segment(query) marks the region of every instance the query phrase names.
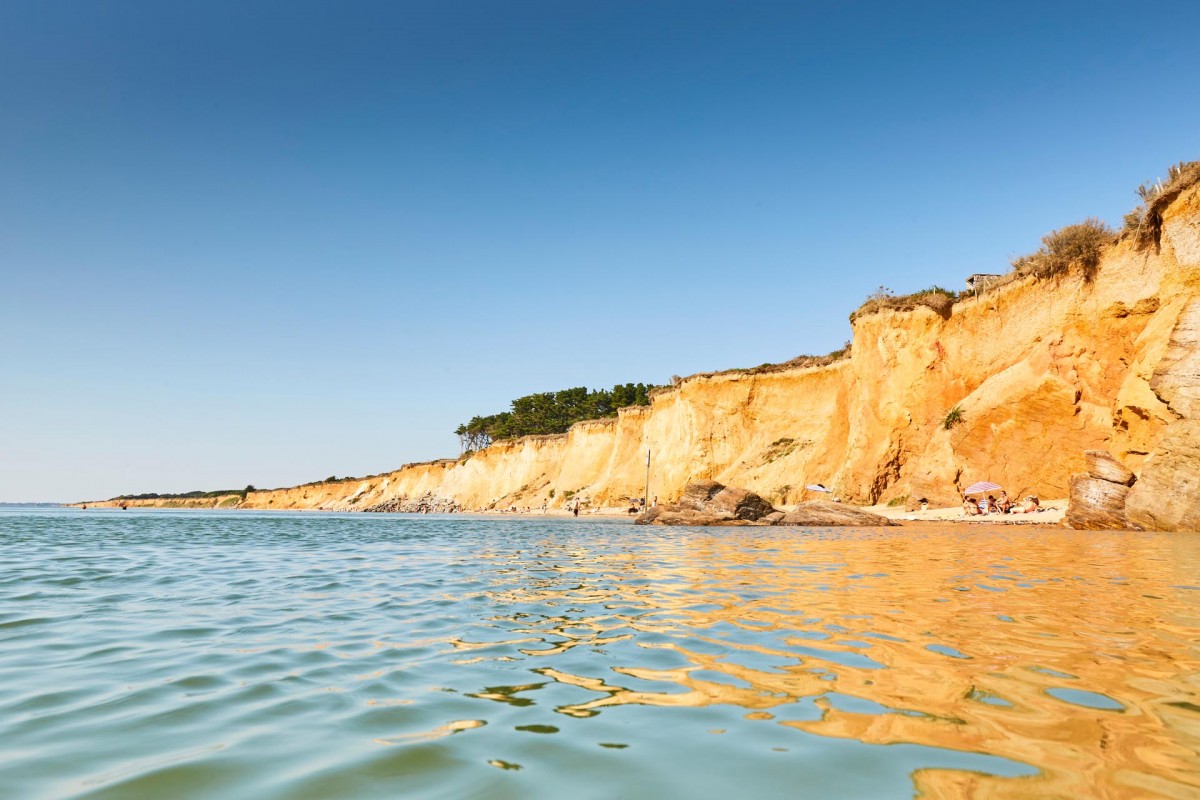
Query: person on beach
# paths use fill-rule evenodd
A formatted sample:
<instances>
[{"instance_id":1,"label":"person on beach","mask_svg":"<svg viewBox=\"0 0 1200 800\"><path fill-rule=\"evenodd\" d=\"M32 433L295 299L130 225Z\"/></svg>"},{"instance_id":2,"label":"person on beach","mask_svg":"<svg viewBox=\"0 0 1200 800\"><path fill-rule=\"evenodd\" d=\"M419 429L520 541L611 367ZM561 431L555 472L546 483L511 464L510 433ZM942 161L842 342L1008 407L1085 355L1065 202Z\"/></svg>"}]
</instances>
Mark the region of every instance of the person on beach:
<instances>
[{"instance_id":1,"label":"person on beach","mask_svg":"<svg viewBox=\"0 0 1200 800\"><path fill-rule=\"evenodd\" d=\"M997 514L1001 512L997 504L996 498L992 495L988 495L987 502L986 513L991 514Z\"/></svg>"},{"instance_id":2,"label":"person on beach","mask_svg":"<svg viewBox=\"0 0 1200 800\"><path fill-rule=\"evenodd\" d=\"M969 496L965 495L963 497L963 507L964 515L969 516L979 515L982 513L979 506Z\"/></svg>"},{"instance_id":3,"label":"person on beach","mask_svg":"<svg viewBox=\"0 0 1200 800\"><path fill-rule=\"evenodd\" d=\"M1024 506L1016 513L1031 513L1040 511L1040 500L1035 496L1031 495L1027 497Z\"/></svg>"},{"instance_id":4,"label":"person on beach","mask_svg":"<svg viewBox=\"0 0 1200 800\"><path fill-rule=\"evenodd\" d=\"M1014 504L1009 498L1006 491L1001 490L999 500L996 502L1000 513L1008 514L1012 512Z\"/></svg>"}]
</instances>

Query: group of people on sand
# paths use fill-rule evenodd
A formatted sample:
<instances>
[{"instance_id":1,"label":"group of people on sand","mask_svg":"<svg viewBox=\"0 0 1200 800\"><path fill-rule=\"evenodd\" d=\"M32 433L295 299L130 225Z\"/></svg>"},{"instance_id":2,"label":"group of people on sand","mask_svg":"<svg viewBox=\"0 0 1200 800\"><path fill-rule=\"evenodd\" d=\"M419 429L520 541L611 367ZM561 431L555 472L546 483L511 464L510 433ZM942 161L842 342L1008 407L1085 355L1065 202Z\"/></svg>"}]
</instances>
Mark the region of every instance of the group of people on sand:
<instances>
[{"instance_id":1,"label":"group of people on sand","mask_svg":"<svg viewBox=\"0 0 1200 800\"><path fill-rule=\"evenodd\" d=\"M998 497L989 494L986 499L975 500L967 495L963 494L963 507L964 515L971 516L994 514L1006 514L1029 513L1041 511L1039 498L1034 495L1028 495L1023 503L1011 500L1008 496L1006 491L1001 490Z\"/></svg>"},{"instance_id":2,"label":"group of people on sand","mask_svg":"<svg viewBox=\"0 0 1200 800\"><path fill-rule=\"evenodd\" d=\"M626 511L627 514L632 515L646 511L646 500L643 496L636 498L631 498L630 505ZM651 506L655 508L658 504L658 500L657 496L654 496Z\"/></svg>"}]
</instances>

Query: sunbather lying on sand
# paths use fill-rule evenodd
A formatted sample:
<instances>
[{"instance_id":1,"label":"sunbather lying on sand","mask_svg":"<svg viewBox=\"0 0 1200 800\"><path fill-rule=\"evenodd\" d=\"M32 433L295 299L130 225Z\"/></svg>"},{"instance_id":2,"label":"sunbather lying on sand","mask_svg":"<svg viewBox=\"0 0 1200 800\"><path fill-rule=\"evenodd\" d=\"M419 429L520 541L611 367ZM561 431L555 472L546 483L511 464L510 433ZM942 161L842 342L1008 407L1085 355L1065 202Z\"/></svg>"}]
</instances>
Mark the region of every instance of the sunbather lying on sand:
<instances>
[{"instance_id":1,"label":"sunbather lying on sand","mask_svg":"<svg viewBox=\"0 0 1200 800\"><path fill-rule=\"evenodd\" d=\"M1019 508L1014 510L1013 513L1033 513L1041 510L1039 499L1035 496L1027 496L1025 503Z\"/></svg>"}]
</instances>

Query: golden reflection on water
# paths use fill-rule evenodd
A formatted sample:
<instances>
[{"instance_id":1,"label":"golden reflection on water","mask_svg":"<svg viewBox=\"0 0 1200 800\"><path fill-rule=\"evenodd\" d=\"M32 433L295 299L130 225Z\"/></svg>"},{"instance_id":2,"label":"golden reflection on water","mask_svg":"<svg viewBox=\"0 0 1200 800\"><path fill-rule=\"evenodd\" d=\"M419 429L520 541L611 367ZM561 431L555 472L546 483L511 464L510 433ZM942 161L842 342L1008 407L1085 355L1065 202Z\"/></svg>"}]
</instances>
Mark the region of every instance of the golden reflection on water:
<instances>
[{"instance_id":1,"label":"golden reflection on water","mask_svg":"<svg viewBox=\"0 0 1200 800\"><path fill-rule=\"evenodd\" d=\"M406 744L421 741L431 741L465 731L485 726L486 722L482 720L456 720L429 731L425 731L388 738L376 738L376 743L385 745Z\"/></svg>"},{"instance_id":2,"label":"golden reflection on water","mask_svg":"<svg viewBox=\"0 0 1200 800\"><path fill-rule=\"evenodd\" d=\"M583 718L620 705L694 707L725 703L745 709L747 720L873 744L908 743L1006 758L1038 768L1039 774L1014 779L953 770L919 770L913 777L918 789L929 797L1199 797L1200 793L1200 568L1192 540L1164 548L1163 539L1120 534L954 527L816 534L664 531L669 552L588 553L547 548L535 577L506 587L494 598L512 608L598 603L614 613L581 613L571 608L543 617L514 614L514 636L504 642L454 642L466 652L508 643L517 647L546 681L576 686L596 696L556 710ZM594 674L576 674L554 663L575 648L600 648L633 639L640 650L670 649L687 660L684 668L654 669L632 663ZM485 688L475 696L513 704L545 684ZM777 720L775 711L806 698L820 711L812 720ZM644 681L670 684L668 692L646 688Z\"/></svg>"}]
</instances>

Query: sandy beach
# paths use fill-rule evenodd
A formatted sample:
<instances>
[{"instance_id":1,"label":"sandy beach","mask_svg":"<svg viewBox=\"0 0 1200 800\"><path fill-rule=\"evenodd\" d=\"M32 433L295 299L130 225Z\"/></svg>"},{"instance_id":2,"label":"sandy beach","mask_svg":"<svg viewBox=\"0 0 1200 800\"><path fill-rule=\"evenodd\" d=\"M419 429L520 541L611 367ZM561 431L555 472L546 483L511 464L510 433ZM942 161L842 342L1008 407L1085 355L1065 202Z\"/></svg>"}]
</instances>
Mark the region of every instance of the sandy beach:
<instances>
[{"instance_id":1,"label":"sandy beach","mask_svg":"<svg viewBox=\"0 0 1200 800\"><path fill-rule=\"evenodd\" d=\"M879 515L900 523L948 523L982 525L1025 525L1060 526L1065 516L1068 500L1064 498L1042 502L1042 512L1026 514L992 514L967 517L960 506L932 508L922 511L907 511L903 507L881 504L870 506L849 506ZM561 508L549 508L544 512L540 509L523 510L518 512L491 510L468 511L463 513L491 516L532 517L572 517L571 511ZM582 508L578 517L628 517L632 519L636 516L628 513L627 506L611 506L595 508ZM794 511L799 504L781 504L776 507L783 511Z\"/></svg>"},{"instance_id":2,"label":"sandy beach","mask_svg":"<svg viewBox=\"0 0 1200 800\"><path fill-rule=\"evenodd\" d=\"M960 506L927 509L923 511L908 511L901 507L890 507L885 504L867 507L863 509L899 522L941 522L996 525L1001 524L1007 525L1016 524L1059 525L1063 522L1068 502L1066 498L1042 502L1043 511L1027 514L992 514L976 516L966 516Z\"/></svg>"}]
</instances>

